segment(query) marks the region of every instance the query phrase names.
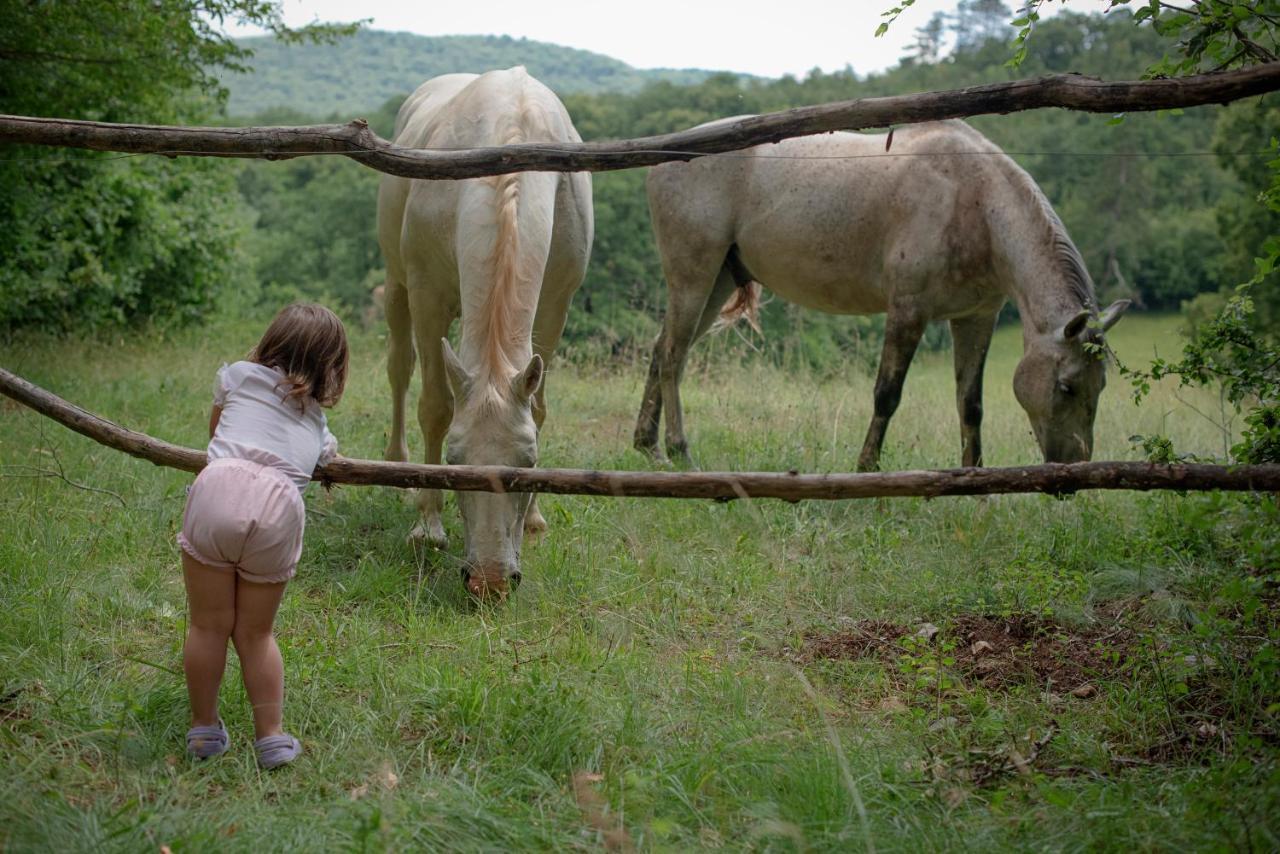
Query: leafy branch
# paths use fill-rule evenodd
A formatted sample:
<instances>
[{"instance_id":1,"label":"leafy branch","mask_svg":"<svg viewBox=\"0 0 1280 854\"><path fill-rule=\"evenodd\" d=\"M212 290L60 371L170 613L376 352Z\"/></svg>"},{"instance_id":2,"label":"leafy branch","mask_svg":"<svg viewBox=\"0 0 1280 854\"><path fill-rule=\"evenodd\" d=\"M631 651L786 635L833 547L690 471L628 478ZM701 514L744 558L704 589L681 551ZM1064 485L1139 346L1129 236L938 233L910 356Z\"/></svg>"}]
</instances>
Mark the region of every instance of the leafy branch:
<instances>
[{"instance_id":1,"label":"leafy branch","mask_svg":"<svg viewBox=\"0 0 1280 854\"><path fill-rule=\"evenodd\" d=\"M1147 370L1120 369L1134 385L1135 400L1141 401L1149 392L1152 383L1167 377L1178 377L1181 385L1218 385L1237 412L1249 406L1241 441L1231 449L1231 457L1242 463L1274 462L1280 460L1280 342L1257 324L1253 290L1267 286L1268 281L1280 268L1280 235L1266 239L1260 256L1255 259L1255 276L1237 288L1217 315L1196 329L1184 347L1182 357L1174 362L1156 358ZM1270 160L1270 185L1259 194L1259 201L1271 211L1280 212L1280 156ZM1166 441L1147 449L1161 455L1173 453ZM1280 155L1280 139L1272 139L1272 150Z\"/></svg>"}]
</instances>

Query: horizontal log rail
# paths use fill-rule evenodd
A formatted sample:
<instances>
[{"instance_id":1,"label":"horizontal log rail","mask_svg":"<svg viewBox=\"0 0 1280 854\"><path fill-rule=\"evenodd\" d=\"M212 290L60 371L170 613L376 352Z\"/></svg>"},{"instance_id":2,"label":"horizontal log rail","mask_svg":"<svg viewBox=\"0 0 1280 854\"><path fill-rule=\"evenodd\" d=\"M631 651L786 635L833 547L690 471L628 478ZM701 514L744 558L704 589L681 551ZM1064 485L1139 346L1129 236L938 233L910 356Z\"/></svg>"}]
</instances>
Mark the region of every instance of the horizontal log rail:
<instances>
[{"instance_id":1,"label":"horizontal log rail","mask_svg":"<svg viewBox=\"0 0 1280 854\"><path fill-rule=\"evenodd\" d=\"M613 142L546 145L534 143L460 150L401 148L375 134L363 120L320 126L227 128L159 126L0 115L0 143L15 143L143 154L279 159L322 154L348 156L378 171L409 178L460 179L522 171L604 171L633 168L727 152L793 137L842 130L856 130L1052 107L1099 113L1161 110L1235 101L1280 89L1280 61L1237 70L1171 79L1113 82L1069 74L935 92L860 99L791 109L673 133Z\"/></svg>"},{"instance_id":2,"label":"horizontal log rail","mask_svg":"<svg viewBox=\"0 0 1280 854\"><path fill-rule=\"evenodd\" d=\"M425 465L341 458L315 471L313 478L324 483L497 492L531 492L621 497L714 499L771 498L793 501L807 499L836 500L857 498L1032 493L1064 494L1082 490L1212 490L1280 492L1280 465L1223 466L1202 464L1163 465L1140 462L1100 462L1001 468L966 468L946 470L848 474L820 474L728 472L648 472ZM206 464L206 453L168 443L107 421L1 368L0 392L100 444L161 465L196 473Z\"/></svg>"}]
</instances>

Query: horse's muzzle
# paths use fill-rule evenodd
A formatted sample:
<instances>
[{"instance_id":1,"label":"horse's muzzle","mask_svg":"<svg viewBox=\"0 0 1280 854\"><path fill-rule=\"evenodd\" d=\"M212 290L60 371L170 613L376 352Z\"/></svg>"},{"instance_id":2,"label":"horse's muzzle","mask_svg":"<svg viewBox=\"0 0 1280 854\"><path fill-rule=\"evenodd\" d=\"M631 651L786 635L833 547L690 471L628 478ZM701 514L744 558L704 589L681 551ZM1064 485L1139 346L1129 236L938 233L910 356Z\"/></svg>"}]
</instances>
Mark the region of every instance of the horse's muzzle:
<instances>
[{"instance_id":1,"label":"horse's muzzle","mask_svg":"<svg viewBox=\"0 0 1280 854\"><path fill-rule=\"evenodd\" d=\"M478 601L502 601L519 586L522 576L518 569L507 575L501 568L477 569L462 567L461 572L461 579L468 593Z\"/></svg>"}]
</instances>

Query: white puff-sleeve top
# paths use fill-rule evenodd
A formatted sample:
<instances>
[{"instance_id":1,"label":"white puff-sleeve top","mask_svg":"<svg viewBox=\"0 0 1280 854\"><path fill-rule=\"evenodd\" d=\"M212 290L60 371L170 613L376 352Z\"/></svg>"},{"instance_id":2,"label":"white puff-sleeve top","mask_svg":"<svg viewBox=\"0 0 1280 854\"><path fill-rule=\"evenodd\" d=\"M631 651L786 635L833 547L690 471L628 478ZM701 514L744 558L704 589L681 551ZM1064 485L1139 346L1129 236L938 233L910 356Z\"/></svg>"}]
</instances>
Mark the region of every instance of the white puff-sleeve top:
<instances>
[{"instance_id":1,"label":"white puff-sleeve top","mask_svg":"<svg viewBox=\"0 0 1280 854\"><path fill-rule=\"evenodd\" d=\"M207 451L209 460L224 458L245 459L280 469L303 490L309 482L314 469L331 461L337 454L337 440L327 429L327 421L320 405L311 397L305 397L300 409L296 399L288 401L283 397L289 388L284 374L276 369L248 361L239 361L219 369L215 383L213 404L223 409Z\"/></svg>"}]
</instances>

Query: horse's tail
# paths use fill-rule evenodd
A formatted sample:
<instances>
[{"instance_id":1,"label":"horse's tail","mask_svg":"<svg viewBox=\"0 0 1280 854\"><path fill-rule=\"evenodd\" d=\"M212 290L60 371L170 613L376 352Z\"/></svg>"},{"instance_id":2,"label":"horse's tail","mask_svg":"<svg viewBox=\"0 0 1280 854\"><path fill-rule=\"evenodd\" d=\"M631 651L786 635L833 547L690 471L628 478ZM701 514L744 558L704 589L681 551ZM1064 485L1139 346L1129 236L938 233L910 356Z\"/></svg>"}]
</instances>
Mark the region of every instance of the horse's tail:
<instances>
[{"instance_id":1,"label":"horse's tail","mask_svg":"<svg viewBox=\"0 0 1280 854\"><path fill-rule=\"evenodd\" d=\"M735 294L723 308L712 328L713 332L724 330L743 320L758 334L762 334L759 317L761 286L742 262L736 244L731 246L725 260L724 269L732 275L736 286Z\"/></svg>"},{"instance_id":2,"label":"horse's tail","mask_svg":"<svg viewBox=\"0 0 1280 854\"><path fill-rule=\"evenodd\" d=\"M521 172L504 174L488 179L492 185L496 231L491 259L492 281L485 309L485 364L498 374L511 375L524 366L512 364L509 353L527 335L538 296L537 280L547 261L558 174ZM522 100L515 118L501 139L502 144L512 144L546 136L546 131L541 129L545 119L536 108L528 108ZM530 216L522 218L521 209L529 210Z\"/></svg>"},{"instance_id":3,"label":"horse's tail","mask_svg":"<svg viewBox=\"0 0 1280 854\"><path fill-rule=\"evenodd\" d=\"M734 295L721 311L711 331L720 331L728 328L743 320L757 333L763 333L759 323L759 311L761 286L756 281L749 281L745 284L738 286Z\"/></svg>"}]
</instances>

